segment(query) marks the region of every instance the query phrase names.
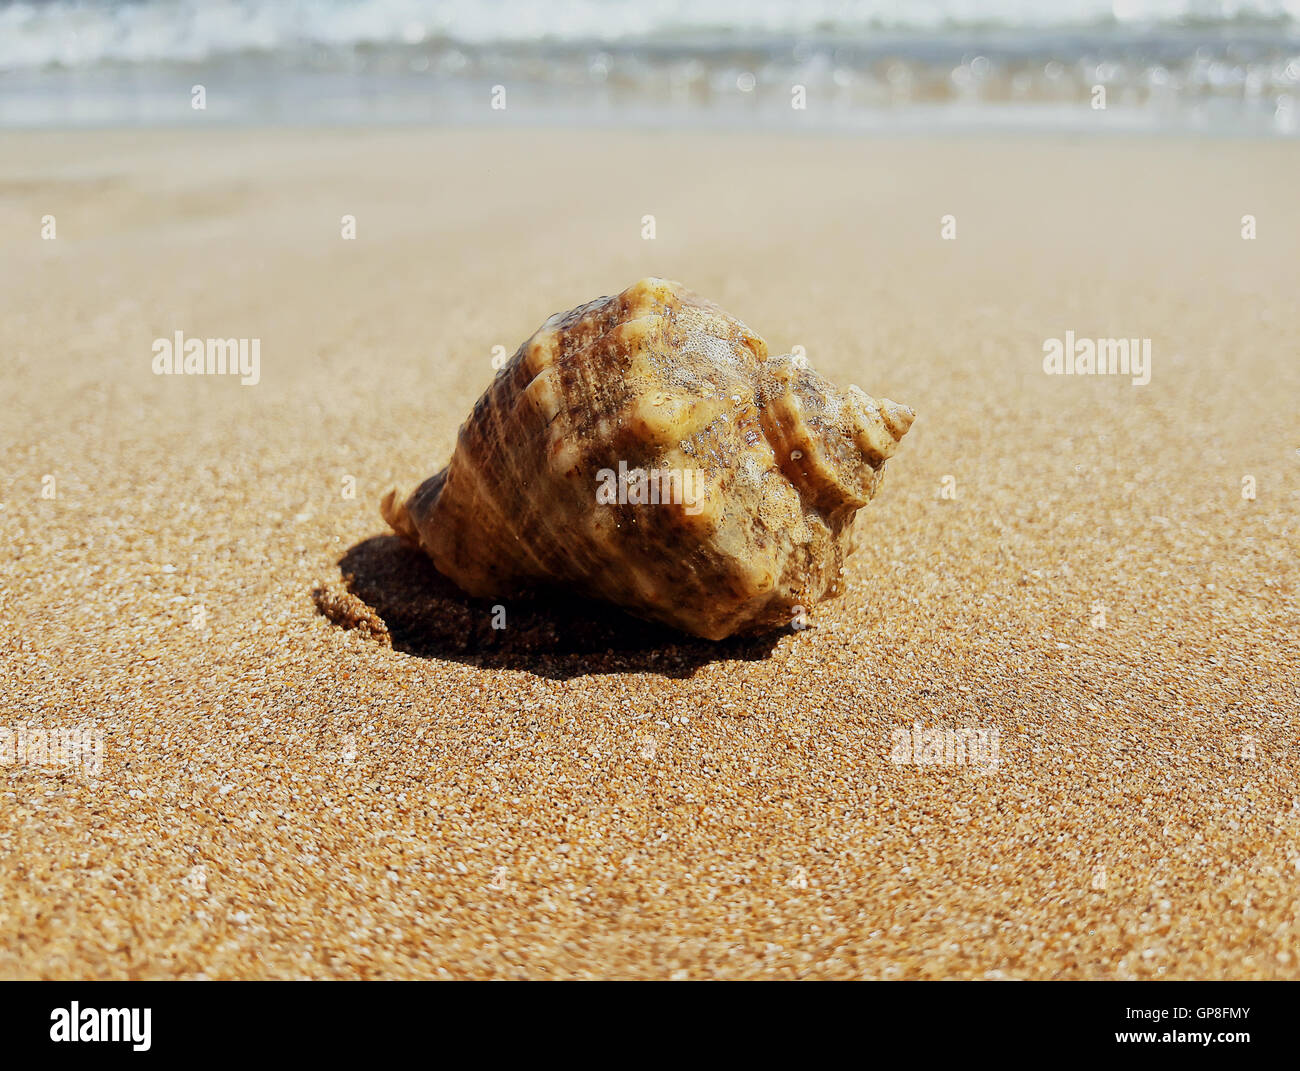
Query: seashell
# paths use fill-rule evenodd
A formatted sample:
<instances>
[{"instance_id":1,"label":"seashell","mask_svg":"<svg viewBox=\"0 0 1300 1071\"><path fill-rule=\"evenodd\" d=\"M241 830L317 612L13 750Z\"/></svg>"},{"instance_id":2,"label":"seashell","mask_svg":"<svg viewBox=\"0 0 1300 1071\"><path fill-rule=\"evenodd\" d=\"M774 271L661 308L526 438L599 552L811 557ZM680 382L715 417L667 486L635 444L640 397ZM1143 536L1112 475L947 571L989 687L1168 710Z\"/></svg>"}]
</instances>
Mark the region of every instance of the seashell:
<instances>
[{"instance_id":1,"label":"seashell","mask_svg":"<svg viewBox=\"0 0 1300 1071\"><path fill-rule=\"evenodd\" d=\"M451 463L405 498L391 490L381 504L383 516L397 533L427 553L439 571L472 596L500 598L546 587L606 600L640 616L710 639L792 624L821 599L836 594L856 512L877 493L887 460L915 418L911 409L852 387L841 392L792 354L770 357L765 342L740 321L674 282L649 277L614 295L553 316L506 363L461 428Z\"/></svg>"}]
</instances>

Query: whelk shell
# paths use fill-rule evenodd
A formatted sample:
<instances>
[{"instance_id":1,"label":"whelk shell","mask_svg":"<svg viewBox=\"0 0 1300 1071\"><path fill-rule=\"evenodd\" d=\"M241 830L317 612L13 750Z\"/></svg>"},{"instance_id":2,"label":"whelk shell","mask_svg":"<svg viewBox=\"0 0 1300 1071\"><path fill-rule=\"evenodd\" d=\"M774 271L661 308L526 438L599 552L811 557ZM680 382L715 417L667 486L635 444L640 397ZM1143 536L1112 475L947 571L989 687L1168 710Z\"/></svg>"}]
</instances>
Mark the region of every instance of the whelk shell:
<instances>
[{"instance_id":1,"label":"whelk shell","mask_svg":"<svg viewBox=\"0 0 1300 1071\"><path fill-rule=\"evenodd\" d=\"M635 614L709 639L789 625L821 599L836 594L855 513L876 494L886 462L914 420L912 409L885 399L876 400L855 386L841 392L794 355L769 356L766 343L743 323L674 282L647 277L616 296L604 297L550 318L507 362L462 426L451 463L405 498L394 489L382 500L381 513L397 533L426 552L440 571L471 596L500 598L547 587L607 600Z\"/></svg>"}]
</instances>

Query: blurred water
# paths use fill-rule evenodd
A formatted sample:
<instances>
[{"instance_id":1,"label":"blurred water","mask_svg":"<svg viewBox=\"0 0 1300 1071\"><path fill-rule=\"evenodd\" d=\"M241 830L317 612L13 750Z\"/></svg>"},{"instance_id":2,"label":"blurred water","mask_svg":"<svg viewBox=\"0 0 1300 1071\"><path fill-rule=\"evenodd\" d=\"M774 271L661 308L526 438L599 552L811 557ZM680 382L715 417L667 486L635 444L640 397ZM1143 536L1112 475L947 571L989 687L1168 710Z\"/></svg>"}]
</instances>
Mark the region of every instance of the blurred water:
<instances>
[{"instance_id":1,"label":"blurred water","mask_svg":"<svg viewBox=\"0 0 1300 1071\"><path fill-rule=\"evenodd\" d=\"M737 0L442 0L180 0L0 2L0 124L12 126L186 122L195 120L190 87L205 86L203 121L298 123L361 122L536 122L752 125L849 129L1014 126L1072 129L1167 129L1290 135L1300 134L1300 0L810 0L805 3ZM492 109L493 86L505 86L505 109Z\"/></svg>"}]
</instances>

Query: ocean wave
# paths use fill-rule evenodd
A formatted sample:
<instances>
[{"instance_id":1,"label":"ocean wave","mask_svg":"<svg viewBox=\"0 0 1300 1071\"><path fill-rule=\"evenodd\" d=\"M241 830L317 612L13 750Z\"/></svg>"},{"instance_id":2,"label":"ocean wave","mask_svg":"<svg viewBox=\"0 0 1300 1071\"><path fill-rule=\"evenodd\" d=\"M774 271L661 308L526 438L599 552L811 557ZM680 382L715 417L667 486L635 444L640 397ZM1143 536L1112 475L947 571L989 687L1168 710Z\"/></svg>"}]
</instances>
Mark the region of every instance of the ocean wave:
<instances>
[{"instance_id":1,"label":"ocean wave","mask_svg":"<svg viewBox=\"0 0 1300 1071\"><path fill-rule=\"evenodd\" d=\"M446 45L536 47L595 45L697 48L702 41L765 49L806 38L851 42L884 32L918 37L964 29L1055 32L1063 42L1080 29L1109 40L1179 28L1237 29L1268 25L1292 37L1300 23L1300 0L803 0L557 0L543 5L531 0L135 0L126 3L98 0L0 2L0 71L90 67L103 64L195 63L248 52L318 60L360 50Z\"/></svg>"}]
</instances>

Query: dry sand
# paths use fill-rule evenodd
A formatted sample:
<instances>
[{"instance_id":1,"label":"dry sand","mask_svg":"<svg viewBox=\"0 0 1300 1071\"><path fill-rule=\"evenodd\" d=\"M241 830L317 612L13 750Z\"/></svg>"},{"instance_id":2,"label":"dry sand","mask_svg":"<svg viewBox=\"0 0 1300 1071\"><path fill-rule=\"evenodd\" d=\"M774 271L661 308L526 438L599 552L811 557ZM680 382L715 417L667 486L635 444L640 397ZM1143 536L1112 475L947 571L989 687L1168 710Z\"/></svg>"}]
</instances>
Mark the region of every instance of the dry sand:
<instances>
[{"instance_id":1,"label":"dry sand","mask_svg":"<svg viewBox=\"0 0 1300 1071\"><path fill-rule=\"evenodd\" d=\"M0 728L92 727L104 740L102 775L12 763L0 769L0 977L771 977L1256 978L1300 976L1299 604L1300 404L1296 295L1300 144L993 137L876 140L615 132L174 130L0 135L0 350L4 363ZM911 404L920 414L868 511L845 597L817 609L806 632L709 646L586 607L514 605L504 635L383 532L378 498L445 463L458 425L492 376L492 346L513 350L547 315L652 273L678 278L748 321L778 351L800 345L826 375ZM151 343L175 332L261 339L261 383L152 375ZM1065 334L1152 338L1152 382L1044 375L1042 343ZM892 763L891 733L914 726L998 730L997 769ZM943 214L957 216L957 241L939 239ZM340 240L342 215L357 216L357 240ZM1239 237L1244 214L1258 218L1257 240ZM43 215L56 216L57 240L40 240Z\"/></svg>"}]
</instances>

